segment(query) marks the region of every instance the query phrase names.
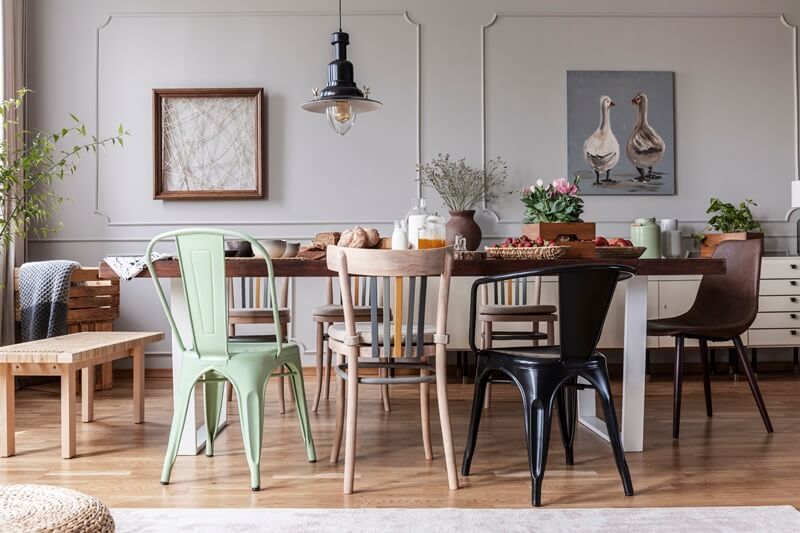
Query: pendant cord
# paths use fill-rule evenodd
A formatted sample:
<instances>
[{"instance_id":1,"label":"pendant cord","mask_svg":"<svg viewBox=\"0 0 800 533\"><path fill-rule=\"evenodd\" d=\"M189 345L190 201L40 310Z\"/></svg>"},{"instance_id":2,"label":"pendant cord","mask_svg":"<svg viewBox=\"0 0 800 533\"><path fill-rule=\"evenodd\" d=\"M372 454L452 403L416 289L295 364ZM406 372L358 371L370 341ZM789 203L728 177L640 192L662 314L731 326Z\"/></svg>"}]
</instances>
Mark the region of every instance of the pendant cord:
<instances>
[{"instance_id":1,"label":"pendant cord","mask_svg":"<svg viewBox=\"0 0 800 533\"><path fill-rule=\"evenodd\" d=\"M339 32L342 32L342 2L343 1L339 0L338 5L339 26Z\"/></svg>"}]
</instances>

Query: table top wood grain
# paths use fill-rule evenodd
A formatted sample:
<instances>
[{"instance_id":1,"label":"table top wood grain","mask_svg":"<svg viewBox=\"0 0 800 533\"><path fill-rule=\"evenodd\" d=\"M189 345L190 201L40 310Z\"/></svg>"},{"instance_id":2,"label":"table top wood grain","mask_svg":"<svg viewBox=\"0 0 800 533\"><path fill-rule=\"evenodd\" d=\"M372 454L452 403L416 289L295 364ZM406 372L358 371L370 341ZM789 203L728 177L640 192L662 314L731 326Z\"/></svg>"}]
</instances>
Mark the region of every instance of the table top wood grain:
<instances>
[{"instance_id":1,"label":"table top wood grain","mask_svg":"<svg viewBox=\"0 0 800 533\"><path fill-rule=\"evenodd\" d=\"M719 259L684 258L676 259L626 259L575 258L567 259L532 260L486 259L455 260L452 275L465 277L497 275L559 265L594 264L611 264L631 266L636 269L638 275L668 276L673 275L716 275L725 273L725 260ZM273 259L275 277L321 277L337 275L328 269L324 260L291 259ZM262 277L267 275L266 263L260 258L227 258L226 263L226 275L230 277ZM155 265L158 276L164 278L173 278L180 277L179 261L173 259L158 261ZM100 279L116 279L117 275L104 261L99 264ZM149 277L149 272L145 270L137 277Z\"/></svg>"}]
</instances>

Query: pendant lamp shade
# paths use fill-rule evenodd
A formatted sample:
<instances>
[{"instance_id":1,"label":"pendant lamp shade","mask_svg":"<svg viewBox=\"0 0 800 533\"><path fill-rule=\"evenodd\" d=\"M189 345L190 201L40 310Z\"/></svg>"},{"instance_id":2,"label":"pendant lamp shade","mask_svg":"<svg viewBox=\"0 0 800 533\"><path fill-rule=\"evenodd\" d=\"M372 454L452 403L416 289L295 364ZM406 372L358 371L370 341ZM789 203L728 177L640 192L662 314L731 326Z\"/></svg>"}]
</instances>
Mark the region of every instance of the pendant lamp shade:
<instances>
[{"instance_id":1,"label":"pendant lamp shade","mask_svg":"<svg viewBox=\"0 0 800 533\"><path fill-rule=\"evenodd\" d=\"M352 63L347 59L346 49L349 44L349 34L341 30L341 1L339 7L339 14L340 26L339 31L332 34L331 43L334 49L334 60L328 64L328 84L323 90L313 89L314 99L301 105L302 109L313 112L326 114L329 124L337 134L344 135L350 130L359 114L379 109L382 104L378 101L369 98L369 88L365 87L363 91L354 83L354 71Z\"/></svg>"}]
</instances>

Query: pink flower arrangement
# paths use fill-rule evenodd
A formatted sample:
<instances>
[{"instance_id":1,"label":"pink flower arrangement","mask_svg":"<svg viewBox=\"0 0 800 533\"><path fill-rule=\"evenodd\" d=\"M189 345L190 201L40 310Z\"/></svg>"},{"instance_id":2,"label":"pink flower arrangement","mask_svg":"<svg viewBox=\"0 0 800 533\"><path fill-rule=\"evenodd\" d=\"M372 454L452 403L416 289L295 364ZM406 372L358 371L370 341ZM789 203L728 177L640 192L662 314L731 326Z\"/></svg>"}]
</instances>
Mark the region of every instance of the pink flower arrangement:
<instances>
[{"instance_id":1,"label":"pink flower arrangement","mask_svg":"<svg viewBox=\"0 0 800 533\"><path fill-rule=\"evenodd\" d=\"M554 179L547 185L541 178L533 185L523 188L521 192L521 200L526 206L526 211L523 223L556 222L565 222L580 221L580 217L583 211L583 201L579 195L578 177L572 181L565 178Z\"/></svg>"},{"instance_id":2,"label":"pink flower arrangement","mask_svg":"<svg viewBox=\"0 0 800 533\"><path fill-rule=\"evenodd\" d=\"M579 192L579 188L575 183L571 183L565 178L559 178L552 181L552 186L556 193L563 195L573 196L577 196Z\"/></svg>"}]
</instances>

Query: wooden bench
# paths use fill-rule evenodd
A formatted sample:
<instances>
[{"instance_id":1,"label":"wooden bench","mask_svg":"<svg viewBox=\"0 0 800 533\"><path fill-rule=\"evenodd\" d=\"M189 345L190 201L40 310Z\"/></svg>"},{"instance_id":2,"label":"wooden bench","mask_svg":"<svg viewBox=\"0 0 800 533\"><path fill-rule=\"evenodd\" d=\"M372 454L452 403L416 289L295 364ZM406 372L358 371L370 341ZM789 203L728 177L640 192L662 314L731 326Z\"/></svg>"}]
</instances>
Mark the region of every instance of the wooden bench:
<instances>
[{"instance_id":1,"label":"wooden bench","mask_svg":"<svg viewBox=\"0 0 800 533\"><path fill-rule=\"evenodd\" d=\"M133 377L134 423L142 423L144 418L144 346L163 339L165 334L158 332L80 332L0 348L0 456L7 457L15 454L15 391L14 376L61 376L61 450L63 458L75 457L76 447L75 407L77 386L76 371L81 370L82 390L82 422L93 421L93 410L95 367L112 361L130 356L133 360Z\"/></svg>"},{"instance_id":2,"label":"wooden bench","mask_svg":"<svg viewBox=\"0 0 800 533\"><path fill-rule=\"evenodd\" d=\"M72 333L88 331L111 331L113 321L119 318L120 294L120 279L99 279L98 268L90 268L82 267L73 271L70 281L70 287L67 304L68 309L66 318L67 324L67 333ZM98 367L99 378L96 382L96 390L108 390L112 388L113 382L112 363L107 363ZM15 319L18 323L20 319L19 296L19 268L15 268L14 275Z\"/></svg>"}]
</instances>

